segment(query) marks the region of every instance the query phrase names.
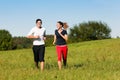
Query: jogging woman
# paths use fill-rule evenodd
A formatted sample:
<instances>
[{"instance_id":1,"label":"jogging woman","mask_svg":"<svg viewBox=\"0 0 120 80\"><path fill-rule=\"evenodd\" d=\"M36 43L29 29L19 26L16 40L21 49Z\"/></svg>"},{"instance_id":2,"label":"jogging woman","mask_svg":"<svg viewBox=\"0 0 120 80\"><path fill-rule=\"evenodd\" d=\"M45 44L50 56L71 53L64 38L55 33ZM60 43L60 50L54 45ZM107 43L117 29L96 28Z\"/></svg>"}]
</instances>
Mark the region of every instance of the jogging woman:
<instances>
[{"instance_id":1,"label":"jogging woman","mask_svg":"<svg viewBox=\"0 0 120 80\"><path fill-rule=\"evenodd\" d=\"M67 54L68 50L67 43L68 38L67 31L65 30L68 26L67 23L64 23L60 21L58 21L56 25L57 26L57 30L56 28L54 38L53 44L57 45L56 46L56 50L58 59L58 66L60 71L62 67L62 64L61 59L63 59L63 63L65 67L67 63Z\"/></svg>"}]
</instances>

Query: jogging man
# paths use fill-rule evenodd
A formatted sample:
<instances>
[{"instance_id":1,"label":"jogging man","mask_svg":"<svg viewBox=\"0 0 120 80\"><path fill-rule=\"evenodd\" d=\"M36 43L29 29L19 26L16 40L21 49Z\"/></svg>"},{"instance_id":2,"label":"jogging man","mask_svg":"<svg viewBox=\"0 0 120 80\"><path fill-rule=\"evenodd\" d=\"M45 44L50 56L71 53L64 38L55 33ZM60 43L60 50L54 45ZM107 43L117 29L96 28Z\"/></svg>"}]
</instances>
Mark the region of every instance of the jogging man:
<instances>
[{"instance_id":1,"label":"jogging man","mask_svg":"<svg viewBox=\"0 0 120 80\"><path fill-rule=\"evenodd\" d=\"M27 38L31 38L34 39L33 42L33 49L32 47L34 55L34 60L36 68L39 68L39 65L38 65L40 61L40 65L41 71L44 70L44 62L45 48L46 32L45 28L44 28L40 25L42 25L42 20L41 19L37 19L36 22L36 26L32 28L30 32L28 33Z\"/></svg>"}]
</instances>

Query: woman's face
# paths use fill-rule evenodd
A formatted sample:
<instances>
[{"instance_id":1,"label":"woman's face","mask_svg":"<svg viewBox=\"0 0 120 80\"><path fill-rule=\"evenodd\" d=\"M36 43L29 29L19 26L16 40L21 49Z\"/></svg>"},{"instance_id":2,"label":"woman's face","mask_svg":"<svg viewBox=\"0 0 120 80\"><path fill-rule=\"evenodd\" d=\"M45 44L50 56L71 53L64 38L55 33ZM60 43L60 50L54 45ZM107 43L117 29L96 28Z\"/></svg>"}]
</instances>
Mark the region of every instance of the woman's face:
<instances>
[{"instance_id":1,"label":"woman's face","mask_svg":"<svg viewBox=\"0 0 120 80\"><path fill-rule=\"evenodd\" d=\"M37 27L41 27L42 23L41 25L41 21L38 21L36 24Z\"/></svg>"},{"instance_id":2,"label":"woman's face","mask_svg":"<svg viewBox=\"0 0 120 80\"><path fill-rule=\"evenodd\" d=\"M57 28L58 29L62 28L62 24L61 26L60 23L58 23L56 24Z\"/></svg>"}]
</instances>

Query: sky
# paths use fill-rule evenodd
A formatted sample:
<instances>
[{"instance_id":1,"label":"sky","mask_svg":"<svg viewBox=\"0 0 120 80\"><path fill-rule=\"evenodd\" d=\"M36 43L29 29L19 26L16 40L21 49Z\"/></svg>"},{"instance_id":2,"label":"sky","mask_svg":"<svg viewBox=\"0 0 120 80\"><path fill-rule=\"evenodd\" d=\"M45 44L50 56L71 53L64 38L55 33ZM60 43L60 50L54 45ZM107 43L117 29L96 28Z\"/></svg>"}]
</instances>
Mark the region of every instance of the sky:
<instances>
[{"instance_id":1,"label":"sky","mask_svg":"<svg viewBox=\"0 0 120 80\"><path fill-rule=\"evenodd\" d=\"M0 29L4 29L8 30L11 34L13 36L26 36L31 29L31 28L35 27L35 20L39 18L42 19L43 23L42 26L46 28L47 35L48 34L54 34L54 30L56 29L56 25L57 21L60 21L67 22L69 26L69 28L72 28L73 26L83 22L94 21L101 21L107 23L110 28L111 28L112 32L111 31L111 36L114 37L120 36L120 4L120 0L0 0Z\"/></svg>"}]
</instances>

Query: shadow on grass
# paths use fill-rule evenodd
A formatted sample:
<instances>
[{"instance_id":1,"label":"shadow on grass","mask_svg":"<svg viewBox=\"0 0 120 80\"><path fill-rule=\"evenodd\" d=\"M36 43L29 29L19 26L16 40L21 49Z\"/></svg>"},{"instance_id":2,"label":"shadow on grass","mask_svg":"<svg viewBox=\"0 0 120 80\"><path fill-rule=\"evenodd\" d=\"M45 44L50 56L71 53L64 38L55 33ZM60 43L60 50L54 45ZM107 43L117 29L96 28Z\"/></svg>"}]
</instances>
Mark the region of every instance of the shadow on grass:
<instances>
[{"instance_id":1,"label":"shadow on grass","mask_svg":"<svg viewBox=\"0 0 120 80\"><path fill-rule=\"evenodd\" d=\"M79 68L84 66L84 64L82 63L80 64L76 64L72 67Z\"/></svg>"},{"instance_id":2,"label":"shadow on grass","mask_svg":"<svg viewBox=\"0 0 120 80\"><path fill-rule=\"evenodd\" d=\"M73 65L69 64L68 64L65 66L62 65L62 68L67 69L77 69L83 67L85 65L82 63L80 64L71 64ZM45 63L45 69L49 70L54 69L58 69L58 67L57 63L49 64L51 63Z\"/></svg>"},{"instance_id":3,"label":"shadow on grass","mask_svg":"<svg viewBox=\"0 0 120 80\"><path fill-rule=\"evenodd\" d=\"M45 63L45 67L47 70L59 68L58 67L56 63L51 64L49 63Z\"/></svg>"}]
</instances>

